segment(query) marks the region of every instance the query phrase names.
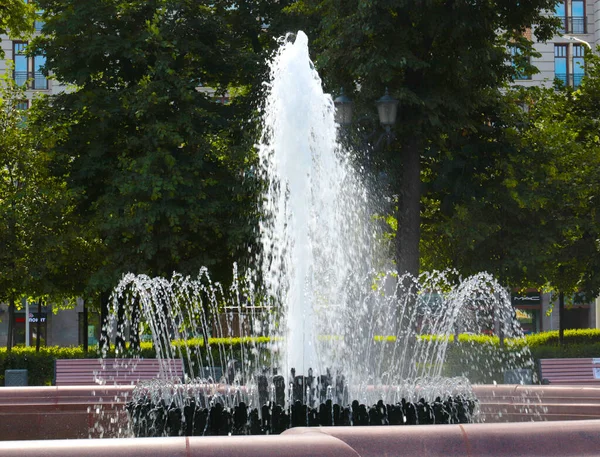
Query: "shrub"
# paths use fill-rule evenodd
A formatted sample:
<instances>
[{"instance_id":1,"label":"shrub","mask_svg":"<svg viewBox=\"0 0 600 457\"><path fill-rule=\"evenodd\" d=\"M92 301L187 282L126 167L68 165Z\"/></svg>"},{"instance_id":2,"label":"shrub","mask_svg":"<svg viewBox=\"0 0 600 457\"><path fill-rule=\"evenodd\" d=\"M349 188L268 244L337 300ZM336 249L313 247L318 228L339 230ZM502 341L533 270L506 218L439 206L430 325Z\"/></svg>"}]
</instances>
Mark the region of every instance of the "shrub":
<instances>
[{"instance_id":1,"label":"shrub","mask_svg":"<svg viewBox=\"0 0 600 457\"><path fill-rule=\"evenodd\" d=\"M6 348L0 348L0 386L4 386L6 369L28 369L28 385L52 385L54 376L55 359L97 358L101 357L97 346L90 347L87 353L80 347L61 347L55 346L41 347L39 352L36 352L35 347L28 347L18 346L13 348L11 352L7 352ZM211 352L210 356L204 350L204 341L200 339L192 339L185 341L173 341L173 347L176 353L181 353L187 374L191 372L188 365L188 359L194 360L198 356L206 365L210 361L216 365L223 365L228 361L223 358L238 358L242 344L250 344L260 346L270 343L270 337L243 337L241 338L210 338ZM128 349L120 356L127 357L156 358L156 351L152 342L140 342L140 352L134 353ZM115 358L114 347L107 354L107 358ZM192 351L188 358L187 350ZM219 349L225 347L225 352Z\"/></svg>"},{"instance_id":2,"label":"shrub","mask_svg":"<svg viewBox=\"0 0 600 457\"><path fill-rule=\"evenodd\" d=\"M520 339L506 339L504 347L500 347L500 341L497 336L460 334L456 343L454 336L425 335L420 337L421 341L448 339L447 357L444 367L444 375L449 376L465 375L474 383L486 383L503 380L503 370L527 366L532 364L527 352L523 350L527 344L535 362L543 358L559 358L600 357L600 330L595 329L565 330L565 346L558 345L558 330L529 335ZM91 358L100 358L97 347L92 347L86 354L81 347L40 347L40 353L36 352L34 347L15 347L10 353L4 348L0 348L0 385L4 385L5 369L28 369L28 381L30 385L51 385L54 377L54 363L56 359ZM210 338L211 354L206 353L204 342L201 338L172 342L174 349L182 355L187 374L191 372L187 365L189 359L194 360L198 357L206 364L210 361L216 365L224 365L229 358L238 358L243 345L262 347L269 345L272 340L268 337L244 337L240 338ZM142 342L139 353L133 354L126 350L125 357L136 355L143 358L155 358L156 353L152 342ZM396 338L388 336L374 336L375 342L382 344L394 343ZM106 357L115 357L114 347Z\"/></svg>"}]
</instances>

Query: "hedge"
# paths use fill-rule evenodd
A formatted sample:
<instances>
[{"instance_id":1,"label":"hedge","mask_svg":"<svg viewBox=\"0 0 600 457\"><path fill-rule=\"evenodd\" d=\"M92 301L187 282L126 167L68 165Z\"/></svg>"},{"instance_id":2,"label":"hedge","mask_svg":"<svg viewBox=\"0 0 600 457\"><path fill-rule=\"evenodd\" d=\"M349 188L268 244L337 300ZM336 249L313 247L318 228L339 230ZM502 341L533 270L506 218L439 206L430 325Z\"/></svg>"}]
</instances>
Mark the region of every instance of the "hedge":
<instances>
[{"instance_id":1,"label":"hedge","mask_svg":"<svg viewBox=\"0 0 600 457\"><path fill-rule=\"evenodd\" d=\"M449 341L444 372L447 376L465 375L473 382L502 382L502 371L507 368L518 368L530 364L529 352L536 363L540 358L559 358L600 357L600 330L595 329L565 330L565 346L560 346L558 342L558 331L553 331L529 335L522 339L506 339L503 349L497 336L459 334L458 344L454 342L454 336L448 337ZM97 348L93 347L86 353L79 347L42 347L38 354L33 347L15 347L10 353L4 348L0 348L0 385L4 385L5 369L28 369L28 385L52 385L54 373L54 363L55 359L95 358L99 357ZM219 352L219 346L226 348L227 356L236 356L243 344L261 346L267 345L272 341L267 337L246 337L242 338L218 338L210 339L213 360L220 363L222 353ZM203 352L204 344L202 339L187 340L187 347L194 348L193 359L197 356L196 349L201 351L200 356L203 360L207 360L207 354ZM151 342L142 342L139 356L146 358L157 357ZM396 341L393 337L376 336L374 339L383 343ZM435 336L422 336L423 340L440 338ZM173 346L178 347L185 343L175 341ZM529 351L524 351L525 344L529 346ZM112 350L107 356L115 357Z\"/></svg>"},{"instance_id":2,"label":"hedge","mask_svg":"<svg viewBox=\"0 0 600 457\"><path fill-rule=\"evenodd\" d=\"M11 352L7 352L5 347L0 348L0 386L4 386L6 369L28 369L28 385L52 385L54 376L55 359L101 358L101 355L97 346L90 347L88 352L84 352L82 347L64 347L52 346L40 348L40 352L36 352L35 347L28 347L18 346L13 348ZM185 370L188 374L186 347L192 350L191 359L194 360L198 355L197 350L201 351L199 355L204 361L213 360L219 365L223 355L227 357L238 358L240 349L243 344L251 344L259 346L267 344L271 341L268 337L245 337L241 338L213 338L209 340L211 347L211 357L203 350L204 344L203 339L192 339L185 341L172 341L175 350L182 349ZM139 351L134 354L128 351L121 357L130 357L135 356L145 358L156 358L156 352L151 342L141 342ZM113 346L106 356L110 358L116 357ZM226 355L219 351L219 346L227 348Z\"/></svg>"}]
</instances>

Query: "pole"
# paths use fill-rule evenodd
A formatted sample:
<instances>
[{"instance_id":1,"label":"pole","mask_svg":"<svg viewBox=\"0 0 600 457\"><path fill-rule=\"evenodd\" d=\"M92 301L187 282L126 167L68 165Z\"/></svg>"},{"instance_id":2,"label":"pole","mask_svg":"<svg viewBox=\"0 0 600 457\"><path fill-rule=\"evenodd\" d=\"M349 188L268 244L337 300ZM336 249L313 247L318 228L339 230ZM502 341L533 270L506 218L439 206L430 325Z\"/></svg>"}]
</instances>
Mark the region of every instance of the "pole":
<instances>
[{"instance_id":1,"label":"pole","mask_svg":"<svg viewBox=\"0 0 600 457\"><path fill-rule=\"evenodd\" d=\"M36 352L40 351L41 338L41 334L42 306L43 302L41 298L40 298L38 302L37 322L36 323Z\"/></svg>"},{"instance_id":2,"label":"pole","mask_svg":"<svg viewBox=\"0 0 600 457\"><path fill-rule=\"evenodd\" d=\"M83 345L83 349L84 353L88 353L88 346L89 340L88 342L89 337L88 332L88 316L87 305L85 299L83 299L83 336L83 341L82 339Z\"/></svg>"},{"instance_id":3,"label":"pole","mask_svg":"<svg viewBox=\"0 0 600 457\"><path fill-rule=\"evenodd\" d=\"M15 310L15 299L11 296L9 303L8 329L7 348L7 352L11 352L14 342L14 330L15 318L14 314Z\"/></svg>"},{"instance_id":4,"label":"pole","mask_svg":"<svg viewBox=\"0 0 600 457\"><path fill-rule=\"evenodd\" d=\"M30 346L30 329L29 312L30 314L29 303L26 297L23 300L25 307L25 346L28 347Z\"/></svg>"},{"instance_id":5,"label":"pole","mask_svg":"<svg viewBox=\"0 0 600 457\"><path fill-rule=\"evenodd\" d=\"M565 325L564 318L565 313L564 292L560 290L559 295L559 344L562 346L564 343L564 329Z\"/></svg>"}]
</instances>

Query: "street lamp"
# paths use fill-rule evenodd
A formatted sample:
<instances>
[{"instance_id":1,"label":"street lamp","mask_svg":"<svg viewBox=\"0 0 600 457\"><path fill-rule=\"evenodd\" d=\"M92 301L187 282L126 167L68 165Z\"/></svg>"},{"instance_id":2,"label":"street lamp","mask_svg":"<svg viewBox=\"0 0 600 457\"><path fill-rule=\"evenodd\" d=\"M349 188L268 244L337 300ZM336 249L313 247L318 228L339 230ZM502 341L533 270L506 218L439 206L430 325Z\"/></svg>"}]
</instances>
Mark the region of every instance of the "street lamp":
<instances>
[{"instance_id":1,"label":"street lamp","mask_svg":"<svg viewBox=\"0 0 600 457\"><path fill-rule=\"evenodd\" d=\"M340 90L340 95L334 100L334 104L336 108L335 117L335 121L339 124L343 126L347 126L352 123L353 103L344 93L343 87Z\"/></svg>"},{"instance_id":2,"label":"street lamp","mask_svg":"<svg viewBox=\"0 0 600 457\"><path fill-rule=\"evenodd\" d=\"M587 46L590 51L593 51L593 49L590 43L584 40L574 36L564 34L566 35L562 35L562 37L570 41L574 41L579 42Z\"/></svg>"},{"instance_id":3,"label":"street lamp","mask_svg":"<svg viewBox=\"0 0 600 457\"><path fill-rule=\"evenodd\" d=\"M386 131L389 132L391 126L395 124L397 115L397 109L399 101L390 96L387 88L386 87L384 96L377 100L376 104L377 106L380 122L381 125L385 127Z\"/></svg>"},{"instance_id":4,"label":"street lamp","mask_svg":"<svg viewBox=\"0 0 600 457\"><path fill-rule=\"evenodd\" d=\"M386 130L389 133L391 126L395 124L397 115L398 100L390 96L387 87L385 93L382 97L375 102L378 110L379 119L380 123ZM333 101L336 108L335 119L337 123L343 126L347 126L352 123L353 103L344 93L343 89L342 89L339 96Z\"/></svg>"}]
</instances>

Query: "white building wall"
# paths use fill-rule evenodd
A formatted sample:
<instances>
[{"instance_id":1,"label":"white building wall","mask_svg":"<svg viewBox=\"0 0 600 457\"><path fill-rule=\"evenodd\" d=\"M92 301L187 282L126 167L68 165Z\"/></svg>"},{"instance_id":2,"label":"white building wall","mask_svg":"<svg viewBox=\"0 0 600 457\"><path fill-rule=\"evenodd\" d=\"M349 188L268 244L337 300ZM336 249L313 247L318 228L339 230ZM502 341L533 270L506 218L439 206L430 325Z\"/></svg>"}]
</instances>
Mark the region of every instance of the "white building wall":
<instances>
[{"instance_id":1,"label":"white building wall","mask_svg":"<svg viewBox=\"0 0 600 457\"><path fill-rule=\"evenodd\" d=\"M538 68L539 73L532 76L532 80L515 81L515 84L528 87L533 86L537 86L552 87L554 79L554 44L566 44L570 47L568 54L572 60L572 48L576 41L571 40L563 36L556 36L546 43L539 43L535 44L536 50L541 53L541 57L532 59L532 64ZM568 34L573 36L589 43L595 51L596 45L600 44L600 0L589 0L586 4L586 19L587 33L583 34Z\"/></svg>"},{"instance_id":2,"label":"white building wall","mask_svg":"<svg viewBox=\"0 0 600 457\"><path fill-rule=\"evenodd\" d=\"M1 41L0 46L4 52L4 59L0 59L0 74L4 74L9 68L9 61L13 61L13 41L8 35L0 34ZM31 106L31 101L39 94L55 94L65 90L65 86L49 77L48 79L48 88L45 90L27 90L26 94ZM19 42L24 40L15 40Z\"/></svg>"}]
</instances>

